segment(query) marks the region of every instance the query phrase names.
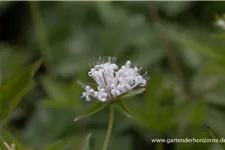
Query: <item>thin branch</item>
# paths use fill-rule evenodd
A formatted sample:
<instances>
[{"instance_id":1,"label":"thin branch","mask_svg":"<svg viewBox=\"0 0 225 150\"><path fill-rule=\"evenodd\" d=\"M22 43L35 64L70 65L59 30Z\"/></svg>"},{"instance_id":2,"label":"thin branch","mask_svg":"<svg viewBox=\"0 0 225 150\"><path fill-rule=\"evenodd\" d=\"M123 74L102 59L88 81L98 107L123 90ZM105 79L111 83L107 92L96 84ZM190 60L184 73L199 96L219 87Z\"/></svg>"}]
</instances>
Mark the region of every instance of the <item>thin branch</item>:
<instances>
[{"instance_id":1,"label":"thin branch","mask_svg":"<svg viewBox=\"0 0 225 150\"><path fill-rule=\"evenodd\" d=\"M163 44L165 50L167 54L168 60L171 67L174 71L175 72L177 77L179 81L183 91L186 96L190 96L191 93L186 83L185 77L181 69L179 62L176 58L175 54L173 52L172 47L168 39L161 29L160 25L161 19L158 13L155 9L152 2L149 2L148 8L149 14L152 20L159 37ZM156 21L157 23L157 24L155 23Z\"/></svg>"}]
</instances>

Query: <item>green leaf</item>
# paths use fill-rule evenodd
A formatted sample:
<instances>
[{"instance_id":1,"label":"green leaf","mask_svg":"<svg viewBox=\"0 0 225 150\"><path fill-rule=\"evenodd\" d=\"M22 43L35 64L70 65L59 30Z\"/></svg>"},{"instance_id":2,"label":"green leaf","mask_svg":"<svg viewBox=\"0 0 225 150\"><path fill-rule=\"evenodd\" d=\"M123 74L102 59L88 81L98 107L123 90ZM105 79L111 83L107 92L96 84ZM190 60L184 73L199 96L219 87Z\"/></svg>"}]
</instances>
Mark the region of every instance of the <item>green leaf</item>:
<instances>
[{"instance_id":1,"label":"green leaf","mask_svg":"<svg viewBox=\"0 0 225 150\"><path fill-rule=\"evenodd\" d=\"M84 137L80 135L81 136L74 137L62 138L64 139L56 140L58 141L53 143L49 145L48 145L43 149L46 150L89 150L90 148L89 144L90 142L91 137L91 133L90 133Z\"/></svg>"},{"instance_id":2,"label":"green leaf","mask_svg":"<svg viewBox=\"0 0 225 150\"><path fill-rule=\"evenodd\" d=\"M186 1L169 1L165 2L161 1L155 1L154 3L156 8L163 12L168 16L173 16L173 17L178 15L187 10L188 10L188 9L191 5L192 4L188 1L184 2Z\"/></svg>"},{"instance_id":3,"label":"green leaf","mask_svg":"<svg viewBox=\"0 0 225 150\"><path fill-rule=\"evenodd\" d=\"M31 119L27 122L26 127L21 132L17 131L13 132L14 137L16 138L27 147L41 149L39 150L44 150L43 148L47 145L56 143L57 142L62 143L60 142L61 140L64 144L64 139L68 139L66 140L69 144L72 139L72 141L71 146L75 144L77 138L84 140L83 134L85 130L85 126L81 125L83 123L82 122L74 124L73 120L74 118L74 113L75 112L68 109L46 108L48 109L41 108L39 107L37 111ZM72 148L71 150L78 150L73 148ZM58 149L60 150L64 150L60 148ZM59 148L54 149L52 150L56 150ZM69 150L71 149L67 149L65 150Z\"/></svg>"},{"instance_id":4,"label":"green leaf","mask_svg":"<svg viewBox=\"0 0 225 150\"><path fill-rule=\"evenodd\" d=\"M146 102L146 106L148 110L149 113L152 114L157 115L157 113L160 108L160 104L162 101L162 97L163 93L161 93L162 89L163 86L164 88L164 82L165 84L164 78L165 77L161 75L163 74L157 73L153 73L151 76L151 83L150 83L147 85L146 98L145 97Z\"/></svg>"},{"instance_id":5,"label":"green leaf","mask_svg":"<svg viewBox=\"0 0 225 150\"><path fill-rule=\"evenodd\" d=\"M216 138L219 139L220 137L209 127L207 127L207 129L209 133L212 138Z\"/></svg>"},{"instance_id":6,"label":"green leaf","mask_svg":"<svg viewBox=\"0 0 225 150\"><path fill-rule=\"evenodd\" d=\"M53 144L48 145L43 149L46 150L55 150L64 149L68 149L69 150L70 146L67 145L70 145L71 139L65 139L58 141L53 143Z\"/></svg>"},{"instance_id":7,"label":"green leaf","mask_svg":"<svg viewBox=\"0 0 225 150\"><path fill-rule=\"evenodd\" d=\"M223 138L219 136L209 127L207 127L207 129L209 133L209 134L211 137L219 140ZM225 144L220 142L219 141L220 146L225 150Z\"/></svg>"},{"instance_id":8,"label":"green leaf","mask_svg":"<svg viewBox=\"0 0 225 150\"><path fill-rule=\"evenodd\" d=\"M142 93L145 91L145 88L138 88L140 89L135 89L128 92L123 95L119 98L117 99L120 99L129 98Z\"/></svg>"},{"instance_id":9,"label":"green leaf","mask_svg":"<svg viewBox=\"0 0 225 150\"><path fill-rule=\"evenodd\" d=\"M2 132L1 131L2 137L6 143L7 142L9 145L13 144L15 148L15 150L21 150L22 146L16 138L14 138L14 137L9 131L5 130Z\"/></svg>"},{"instance_id":10,"label":"green leaf","mask_svg":"<svg viewBox=\"0 0 225 150\"><path fill-rule=\"evenodd\" d=\"M82 142L80 147L79 150L89 150L90 149L90 145L91 133L89 133L86 137L84 141Z\"/></svg>"},{"instance_id":11,"label":"green leaf","mask_svg":"<svg viewBox=\"0 0 225 150\"><path fill-rule=\"evenodd\" d=\"M164 31L167 32L169 37L180 45L183 48L179 48L182 50L186 50L188 48L202 55L210 58L224 63L224 42L213 38L204 33L197 31L182 29L177 26L175 27L173 27L169 25L167 25Z\"/></svg>"},{"instance_id":12,"label":"green leaf","mask_svg":"<svg viewBox=\"0 0 225 150\"><path fill-rule=\"evenodd\" d=\"M66 100L68 95L64 92L66 91L69 90L64 87L67 86L63 84L58 82L55 80L49 77L45 77L44 79L43 77L43 86L44 90L48 93L49 96L55 100L60 101L64 101Z\"/></svg>"},{"instance_id":13,"label":"green leaf","mask_svg":"<svg viewBox=\"0 0 225 150\"><path fill-rule=\"evenodd\" d=\"M27 55L23 53L22 54L14 51L20 51L10 46L9 45L5 46L1 44L0 45L0 59L1 77L1 84L3 84L11 78L13 77L13 75L18 73L27 60Z\"/></svg>"},{"instance_id":14,"label":"green leaf","mask_svg":"<svg viewBox=\"0 0 225 150\"><path fill-rule=\"evenodd\" d=\"M129 118L131 118L131 114L130 111L122 100L118 100L115 104L116 104L117 108L119 108L119 110Z\"/></svg>"},{"instance_id":15,"label":"green leaf","mask_svg":"<svg viewBox=\"0 0 225 150\"><path fill-rule=\"evenodd\" d=\"M3 150L8 150L8 149L0 137L0 149Z\"/></svg>"},{"instance_id":16,"label":"green leaf","mask_svg":"<svg viewBox=\"0 0 225 150\"><path fill-rule=\"evenodd\" d=\"M224 40L225 38L225 34L224 33L220 33L218 34L213 34L212 37L217 39L221 39Z\"/></svg>"},{"instance_id":17,"label":"green leaf","mask_svg":"<svg viewBox=\"0 0 225 150\"><path fill-rule=\"evenodd\" d=\"M124 21L122 20L127 19L127 15L125 10L118 7L111 7L113 6L109 4L111 3L96 3L98 9L97 9L101 18L104 23L112 25L117 24L119 22Z\"/></svg>"},{"instance_id":18,"label":"green leaf","mask_svg":"<svg viewBox=\"0 0 225 150\"><path fill-rule=\"evenodd\" d=\"M204 119L204 124L205 124L210 127L217 133L218 133L223 137L225 137L225 132L224 128L225 124L225 119L224 121L225 116L224 111L214 107L211 105L205 105L207 106L206 109L205 114L206 112Z\"/></svg>"},{"instance_id":19,"label":"green leaf","mask_svg":"<svg viewBox=\"0 0 225 150\"><path fill-rule=\"evenodd\" d=\"M8 117L16 107L18 103L19 103L21 99L29 89L30 88L30 84L33 76L40 66L42 62L42 59L40 59L40 60L36 62L28 67L21 71L13 77L7 82L0 87L0 110L0 121L2 121Z\"/></svg>"},{"instance_id":20,"label":"green leaf","mask_svg":"<svg viewBox=\"0 0 225 150\"><path fill-rule=\"evenodd\" d=\"M165 131L174 126L176 123L178 117L177 116L177 111L170 108L164 107L163 107L155 113L149 113L149 110L146 110L145 107L142 106L142 107L137 106L129 105L129 109L131 110L132 114L132 120L133 120L139 125L142 127L151 129L159 131Z\"/></svg>"},{"instance_id":21,"label":"green leaf","mask_svg":"<svg viewBox=\"0 0 225 150\"><path fill-rule=\"evenodd\" d=\"M188 119L190 123L191 124L196 125L201 123L202 122L205 115L205 104L203 100L198 100L200 101L193 99L192 100L196 102L193 102L190 106L190 110L189 114L190 113L188 117Z\"/></svg>"},{"instance_id":22,"label":"green leaf","mask_svg":"<svg viewBox=\"0 0 225 150\"><path fill-rule=\"evenodd\" d=\"M150 128L153 127L149 124L151 124L149 120L152 120L153 116L150 115L152 114L148 114L146 110L145 112L145 109L142 108L142 109L138 107L133 106L129 106L130 110L131 108L132 113L132 117L135 122L141 126L146 128ZM154 123L153 121L152 123Z\"/></svg>"},{"instance_id":23,"label":"green leaf","mask_svg":"<svg viewBox=\"0 0 225 150\"><path fill-rule=\"evenodd\" d=\"M73 120L76 121L83 118L87 117L96 113L100 111L108 105L108 103L97 101L98 102L94 102L88 107L80 114Z\"/></svg>"}]
</instances>

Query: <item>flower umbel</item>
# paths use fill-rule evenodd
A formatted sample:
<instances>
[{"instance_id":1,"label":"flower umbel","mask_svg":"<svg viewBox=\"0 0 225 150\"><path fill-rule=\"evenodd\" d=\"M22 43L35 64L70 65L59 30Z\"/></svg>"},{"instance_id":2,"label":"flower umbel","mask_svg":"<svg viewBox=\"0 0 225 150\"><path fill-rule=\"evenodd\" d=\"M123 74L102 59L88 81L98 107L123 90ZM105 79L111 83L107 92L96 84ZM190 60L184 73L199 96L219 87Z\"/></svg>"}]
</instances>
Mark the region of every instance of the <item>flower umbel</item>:
<instances>
[{"instance_id":1,"label":"flower umbel","mask_svg":"<svg viewBox=\"0 0 225 150\"><path fill-rule=\"evenodd\" d=\"M147 73L140 75L140 70L143 68L133 67L131 65L131 61L127 61L120 69L115 63L117 58L113 57L108 57L107 62L104 62L104 58L99 57L99 62L98 62L91 68L89 73L87 74L94 79L97 84L97 89L92 88L88 85L84 87L85 91L84 93L83 91L82 97L85 97L87 101L91 100L90 96L91 96L103 102L111 101L118 97L119 96L126 93L135 88L145 86L148 79L147 74Z\"/></svg>"}]
</instances>

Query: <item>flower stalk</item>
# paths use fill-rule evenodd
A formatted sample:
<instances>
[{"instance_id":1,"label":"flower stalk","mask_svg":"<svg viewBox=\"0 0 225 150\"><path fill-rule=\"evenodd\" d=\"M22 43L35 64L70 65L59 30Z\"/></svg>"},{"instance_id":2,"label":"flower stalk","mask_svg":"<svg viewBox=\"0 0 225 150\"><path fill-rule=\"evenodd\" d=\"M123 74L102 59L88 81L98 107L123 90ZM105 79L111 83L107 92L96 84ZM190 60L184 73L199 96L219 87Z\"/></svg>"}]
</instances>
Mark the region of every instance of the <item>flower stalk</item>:
<instances>
[{"instance_id":1,"label":"flower stalk","mask_svg":"<svg viewBox=\"0 0 225 150\"><path fill-rule=\"evenodd\" d=\"M106 135L103 146L102 150L107 150L108 145L111 134L112 129L113 125L114 115L114 109L112 105L109 106L110 111L109 116L109 120L108 127Z\"/></svg>"}]
</instances>

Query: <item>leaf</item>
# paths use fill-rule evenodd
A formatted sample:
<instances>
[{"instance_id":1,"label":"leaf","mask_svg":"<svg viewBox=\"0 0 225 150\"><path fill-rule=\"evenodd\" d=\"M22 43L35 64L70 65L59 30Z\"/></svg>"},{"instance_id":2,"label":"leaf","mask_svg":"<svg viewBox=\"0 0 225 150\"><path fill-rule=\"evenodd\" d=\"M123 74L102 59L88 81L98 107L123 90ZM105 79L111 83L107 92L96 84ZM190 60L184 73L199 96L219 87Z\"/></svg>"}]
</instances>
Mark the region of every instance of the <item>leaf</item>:
<instances>
[{"instance_id":1,"label":"leaf","mask_svg":"<svg viewBox=\"0 0 225 150\"><path fill-rule=\"evenodd\" d=\"M91 133L90 133L84 137L82 136L84 135L75 136L77 137L71 137L63 138L59 140L58 139L55 143L55 141L52 143L48 145L43 149L46 150L59 150L63 149L70 150L89 150L90 146L89 145L91 137Z\"/></svg>"},{"instance_id":2,"label":"leaf","mask_svg":"<svg viewBox=\"0 0 225 150\"><path fill-rule=\"evenodd\" d=\"M151 76L151 83L147 85L146 98L145 97L146 101L146 106L148 110L149 113L152 114L157 115L157 113L160 108L160 103L162 102L162 98L163 94L161 93L162 89L163 86L164 88L165 79L164 81L164 76L161 75L163 74L157 73L153 73Z\"/></svg>"},{"instance_id":3,"label":"leaf","mask_svg":"<svg viewBox=\"0 0 225 150\"><path fill-rule=\"evenodd\" d=\"M4 143L4 142L0 137L0 149L3 150L8 150L8 149Z\"/></svg>"},{"instance_id":4,"label":"leaf","mask_svg":"<svg viewBox=\"0 0 225 150\"><path fill-rule=\"evenodd\" d=\"M146 128L151 128L152 126L150 124L150 120L152 120L152 118L151 114L148 114L147 111L145 111L142 107L142 109L138 107L133 106L129 106L130 110L131 108L132 113L132 117L135 122L139 125ZM152 123L154 123L153 121Z\"/></svg>"},{"instance_id":5,"label":"leaf","mask_svg":"<svg viewBox=\"0 0 225 150\"><path fill-rule=\"evenodd\" d=\"M225 34L224 33L221 33L217 34L213 34L212 37L218 39L224 40L225 38Z\"/></svg>"},{"instance_id":6,"label":"leaf","mask_svg":"<svg viewBox=\"0 0 225 150\"><path fill-rule=\"evenodd\" d=\"M13 137L13 136L9 131L5 130L2 132L1 133L3 138L6 143L8 143L8 145L12 145L13 144L15 148L15 150L21 150L22 146L17 139Z\"/></svg>"},{"instance_id":7,"label":"leaf","mask_svg":"<svg viewBox=\"0 0 225 150\"><path fill-rule=\"evenodd\" d=\"M33 76L40 66L42 62L42 59L39 60L33 64L21 71L13 77L7 82L0 87L1 94L0 97L0 121L2 121L9 116L16 107L18 103L19 103L21 99L29 89L30 81L31 81Z\"/></svg>"},{"instance_id":8,"label":"leaf","mask_svg":"<svg viewBox=\"0 0 225 150\"><path fill-rule=\"evenodd\" d=\"M59 101L63 101L67 99L67 94L64 92L68 90L65 88L66 84L65 87L62 83L56 82L57 81L49 77L45 77L44 79L43 77L43 86L44 90L48 93L48 95L54 99L55 100Z\"/></svg>"},{"instance_id":9,"label":"leaf","mask_svg":"<svg viewBox=\"0 0 225 150\"><path fill-rule=\"evenodd\" d=\"M59 141L52 143L54 144L50 144L46 146L45 146L44 150L52 150L63 149L67 148L69 150L69 146L67 145L69 145L71 141L70 140L72 139L62 139L64 140L59 140Z\"/></svg>"},{"instance_id":10,"label":"leaf","mask_svg":"<svg viewBox=\"0 0 225 150\"><path fill-rule=\"evenodd\" d=\"M209 133L212 138L216 138L219 139L220 137L209 127L207 127L207 129Z\"/></svg>"},{"instance_id":11,"label":"leaf","mask_svg":"<svg viewBox=\"0 0 225 150\"><path fill-rule=\"evenodd\" d=\"M205 104L203 100L197 100L193 99L191 100L195 101L190 104L188 120L189 120L190 124L196 125L201 123L203 120L205 113Z\"/></svg>"},{"instance_id":12,"label":"leaf","mask_svg":"<svg viewBox=\"0 0 225 150\"><path fill-rule=\"evenodd\" d=\"M81 150L89 150L90 149L90 145L91 133L89 133L86 137L84 141L82 143L80 148L78 149Z\"/></svg>"},{"instance_id":13,"label":"leaf","mask_svg":"<svg viewBox=\"0 0 225 150\"><path fill-rule=\"evenodd\" d=\"M49 108L64 109L70 109L74 110L74 107L70 104L72 103L68 104L67 102L63 101L58 101L54 99L45 99L41 102L40 103L40 107L43 108Z\"/></svg>"},{"instance_id":14,"label":"leaf","mask_svg":"<svg viewBox=\"0 0 225 150\"><path fill-rule=\"evenodd\" d=\"M22 54L14 51L11 49L15 49L14 48L8 45L6 46L2 46L4 45L0 44L0 50L1 48L0 55L0 67L2 72L1 73L1 84L3 84L8 80L13 77L13 75L18 73L18 72L22 67L27 60L27 55L23 53Z\"/></svg>"},{"instance_id":15,"label":"leaf","mask_svg":"<svg viewBox=\"0 0 225 150\"><path fill-rule=\"evenodd\" d=\"M131 118L131 114L130 111L122 100L118 100L115 104L116 104L117 108L119 108L121 112L125 114L128 118Z\"/></svg>"},{"instance_id":16,"label":"leaf","mask_svg":"<svg viewBox=\"0 0 225 150\"><path fill-rule=\"evenodd\" d=\"M122 21L127 18L127 12L125 10L118 7L111 7L113 6L109 4L111 3L95 3L97 4L98 12L102 20L105 24L109 24L112 25L117 24L117 23Z\"/></svg>"},{"instance_id":17,"label":"leaf","mask_svg":"<svg viewBox=\"0 0 225 150\"><path fill-rule=\"evenodd\" d=\"M224 42L218 40L213 38L207 34L202 33L198 31L189 30L185 30L181 29L181 31L178 26L176 27L168 27L171 25L167 25L169 26L166 26L164 31L167 32L169 37L180 45L182 48L179 49L184 50L191 49L200 54L203 56L205 56L218 61L224 63Z\"/></svg>"},{"instance_id":18,"label":"leaf","mask_svg":"<svg viewBox=\"0 0 225 150\"><path fill-rule=\"evenodd\" d=\"M100 111L105 107L106 107L108 103L97 101L98 102L94 102L88 107L80 114L73 120L76 121L83 118L87 117L96 113Z\"/></svg>"},{"instance_id":19,"label":"leaf","mask_svg":"<svg viewBox=\"0 0 225 150\"><path fill-rule=\"evenodd\" d=\"M163 107L155 113L149 113L149 110L146 110L146 108L142 106L142 107L134 105L129 105L129 109L131 110L132 114L132 120L133 120L139 125L142 127L151 129L159 131L165 131L172 127L176 124L177 114L175 110L165 107Z\"/></svg>"},{"instance_id":20,"label":"leaf","mask_svg":"<svg viewBox=\"0 0 225 150\"><path fill-rule=\"evenodd\" d=\"M205 124L210 127L217 133L218 133L223 137L225 137L225 132L224 128L225 124L225 119L224 121L225 116L224 111L218 109L210 105L205 105L207 106L206 108L206 112L205 110L206 116L204 118L204 124Z\"/></svg>"},{"instance_id":21,"label":"leaf","mask_svg":"<svg viewBox=\"0 0 225 150\"><path fill-rule=\"evenodd\" d=\"M83 135L83 131L85 131L85 126L78 124L74 124L73 120L74 118L74 112L68 109L46 108L41 108L39 107L37 111L34 115L27 123L26 128L22 131L18 133L18 132L11 133L17 138L17 139L27 147L40 149L45 150L42 148L48 145L53 144L57 142L62 143L59 141L71 143L69 142L72 140L71 146L75 144L77 138L81 139L80 138L84 139ZM57 150L59 148L55 149L53 147L53 150ZM73 148L72 148L71 150L78 150ZM69 150L71 149L66 149Z\"/></svg>"},{"instance_id":22,"label":"leaf","mask_svg":"<svg viewBox=\"0 0 225 150\"><path fill-rule=\"evenodd\" d=\"M220 140L223 138L219 136L209 127L207 127L207 129L209 133L209 135L213 138ZM219 142L220 146L225 150L225 144L221 142Z\"/></svg>"},{"instance_id":23,"label":"leaf","mask_svg":"<svg viewBox=\"0 0 225 150\"><path fill-rule=\"evenodd\" d=\"M126 93L119 98L117 99L120 99L129 98L142 93L145 91L145 88L141 88L133 90L132 90Z\"/></svg>"},{"instance_id":24,"label":"leaf","mask_svg":"<svg viewBox=\"0 0 225 150\"><path fill-rule=\"evenodd\" d=\"M178 15L180 14L189 8L191 4L189 1L183 2L185 1L169 1L165 2L161 1L156 1L155 4L156 8L160 10L161 11L162 11L168 16L173 16L173 17Z\"/></svg>"}]
</instances>

